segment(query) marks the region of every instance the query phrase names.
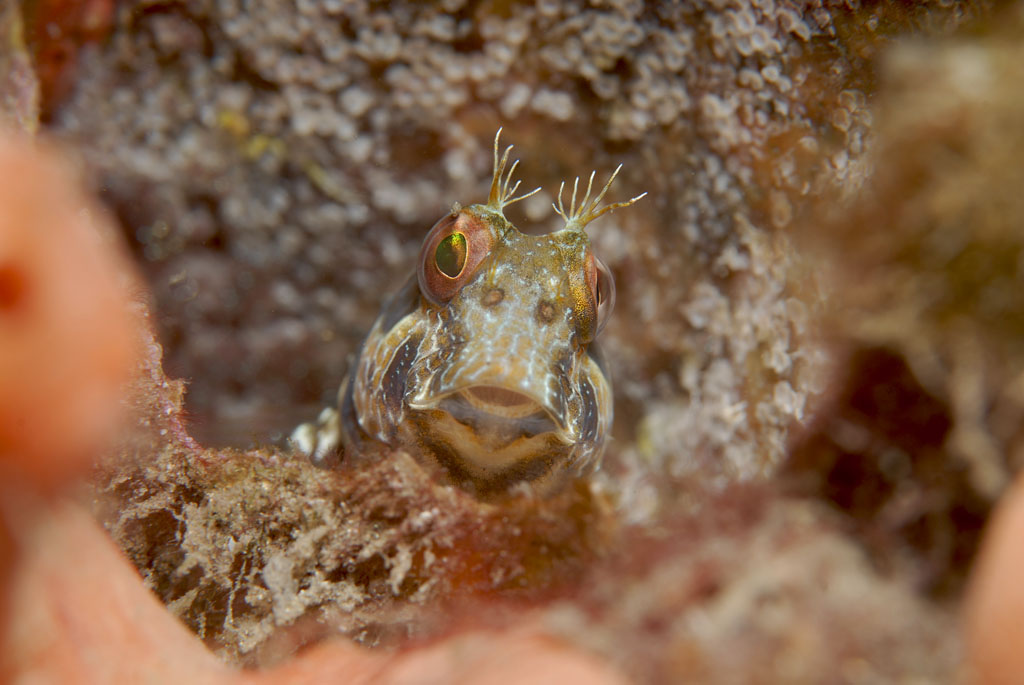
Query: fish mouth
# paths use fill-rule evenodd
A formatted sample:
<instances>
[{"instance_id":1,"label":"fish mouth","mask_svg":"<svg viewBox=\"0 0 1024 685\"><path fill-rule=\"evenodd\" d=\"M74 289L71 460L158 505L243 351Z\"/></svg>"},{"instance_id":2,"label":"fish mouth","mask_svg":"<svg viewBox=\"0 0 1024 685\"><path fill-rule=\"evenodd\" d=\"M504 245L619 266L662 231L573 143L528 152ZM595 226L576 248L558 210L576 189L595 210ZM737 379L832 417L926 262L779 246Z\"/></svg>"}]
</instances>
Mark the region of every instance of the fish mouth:
<instances>
[{"instance_id":1,"label":"fish mouth","mask_svg":"<svg viewBox=\"0 0 1024 685\"><path fill-rule=\"evenodd\" d=\"M489 482L506 477L523 480L525 473L546 474L565 465L578 469L600 454L604 430L610 416L607 383L601 383L599 370L584 367L587 373L576 379L574 363L549 363L510 356L501 357L468 358L470 363L438 363L423 359L413 365L405 399L409 425L415 427L416 437L449 471Z\"/></svg>"},{"instance_id":2,"label":"fish mouth","mask_svg":"<svg viewBox=\"0 0 1024 685\"><path fill-rule=\"evenodd\" d=\"M572 444L576 440L565 427L563 419L553 407L549 407L533 394L495 384L475 384L452 389L442 393L433 393L409 400L409 406L414 410L441 409L482 437L488 435L499 441L511 440L517 437L528 437L554 433L563 444Z\"/></svg>"},{"instance_id":3,"label":"fish mouth","mask_svg":"<svg viewBox=\"0 0 1024 685\"><path fill-rule=\"evenodd\" d=\"M470 386L442 400L439 406L461 422L474 428L478 433L502 436L509 440L512 436L529 437L545 434L555 434L563 444L570 444L574 441L555 414L533 398L521 392L493 385Z\"/></svg>"}]
</instances>

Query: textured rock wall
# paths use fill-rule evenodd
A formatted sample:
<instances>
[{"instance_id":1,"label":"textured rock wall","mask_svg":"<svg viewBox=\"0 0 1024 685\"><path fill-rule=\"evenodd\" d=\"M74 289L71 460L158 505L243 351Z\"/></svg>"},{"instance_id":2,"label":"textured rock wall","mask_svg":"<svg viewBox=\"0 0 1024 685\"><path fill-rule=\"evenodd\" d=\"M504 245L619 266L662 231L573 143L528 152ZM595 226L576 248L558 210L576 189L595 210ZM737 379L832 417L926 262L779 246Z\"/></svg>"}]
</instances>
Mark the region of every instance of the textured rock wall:
<instances>
[{"instance_id":1,"label":"textured rock wall","mask_svg":"<svg viewBox=\"0 0 1024 685\"><path fill-rule=\"evenodd\" d=\"M80 146L96 174L96 184L129 229L156 293L170 374L188 379L195 430L210 441L236 443L286 430L331 399L353 350L386 293L408 273L422 235L451 203L480 200L489 174L491 137L500 124L522 158L521 179L545 187L515 218L524 229L546 230L554 226L550 201L559 181L624 162L621 196L650 191L650 199L593 227L593 240L619 280L619 306L605 340L617 385L618 437L629 462L651 464L678 477L709 476L717 483L770 471L782 456L790 422L802 419L819 381L817 348L808 341L808 313L818 304L810 265L791 286L795 258L784 229L803 214L808 194L833 183L855 183L870 123L864 91L874 80L869 60L893 33L926 29L934 35L958 24L971 6L894 8L783 2L646 3L636 2L250 2L125 2L108 44L83 55L77 95L54 117L57 131Z\"/></svg>"}]
</instances>

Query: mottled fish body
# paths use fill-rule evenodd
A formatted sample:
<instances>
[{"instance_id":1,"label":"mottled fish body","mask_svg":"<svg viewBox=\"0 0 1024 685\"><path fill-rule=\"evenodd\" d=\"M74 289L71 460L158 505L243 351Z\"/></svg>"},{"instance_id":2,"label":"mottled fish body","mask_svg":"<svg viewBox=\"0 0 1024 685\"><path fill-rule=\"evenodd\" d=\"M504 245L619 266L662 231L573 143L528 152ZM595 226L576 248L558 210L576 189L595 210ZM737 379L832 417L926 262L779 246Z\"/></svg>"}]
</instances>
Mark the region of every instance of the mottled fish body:
<instances>
[{"instance_id":1,"label":"mottled fish body","mask_svg":"<svg viewBox=\"0 0 1024 685\"><path fill-rule=\"evenodd\" d=\"M512 178L516 163L505 173L511 146L501 156L495 136L493 181L488 202L463 208L457 205L430 230L419 253L417 271L387 304L360 348L354 367L340 388L338 411L325 410L317 424L304 424L293 433L293 443L316 460L325 462L341 443L346 455L364 453L371 442L403 448L443 478L483 497L498 494L525 482L542 494L555 491L570 479L598 466L612 422L612 385L595 343L614 306L614 285L610 272L594 254L583 227L606 212L637 201L600 205L618 170L592 199L594 173L577 205L578 178L567 211L560 188L557 210L566 222L562 229L539 237L522 233L502 213L505 207L532 194L516 196Z\"/></svg>"}]
</instances>

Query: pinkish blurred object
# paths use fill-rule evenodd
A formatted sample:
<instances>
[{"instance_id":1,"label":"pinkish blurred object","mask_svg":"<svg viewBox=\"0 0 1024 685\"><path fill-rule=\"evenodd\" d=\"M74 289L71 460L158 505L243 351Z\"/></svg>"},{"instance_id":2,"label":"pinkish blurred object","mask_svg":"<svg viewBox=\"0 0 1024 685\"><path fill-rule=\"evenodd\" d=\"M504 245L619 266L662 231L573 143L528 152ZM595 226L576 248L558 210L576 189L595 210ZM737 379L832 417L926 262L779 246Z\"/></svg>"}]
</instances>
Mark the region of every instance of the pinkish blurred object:
<instances>
[{"instance_id":1,"label":"pinkish blurred object","mask_svg":"<svg viewBox=\"0 0 1024 685\"><path fill-rule=\"evenodd\" d=\"M81 190L76 178L51 150L23 139L4 138L0 140L0 310L0 468L7 473L20 473L41 486L50 486L83 469L103 446L117 423L122 388L134 368L138 349L139 321L132 312L129 294L136 286L129 263L104 211Z\"/></svg>"}]
</instances>

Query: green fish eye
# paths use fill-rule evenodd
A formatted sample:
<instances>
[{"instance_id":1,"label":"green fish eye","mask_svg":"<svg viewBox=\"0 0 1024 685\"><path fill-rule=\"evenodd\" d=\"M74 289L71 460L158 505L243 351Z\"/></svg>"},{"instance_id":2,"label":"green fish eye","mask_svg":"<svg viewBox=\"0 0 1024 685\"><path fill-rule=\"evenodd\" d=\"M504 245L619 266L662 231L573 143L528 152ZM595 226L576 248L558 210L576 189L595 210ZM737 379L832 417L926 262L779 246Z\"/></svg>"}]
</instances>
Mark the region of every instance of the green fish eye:
<instances>
[{"instance_id":1,"label":"green fish eye","mask_svg":"<svg viewBox=\"0 0 1024 685\"><path fill-rule=\"evenodd\" d=\"M449 235L440 242L435 252L435 264L440 271L450 278L456 278L462 271L465 265L468 253L467 241L464 234L456 232Z\"/></svg>"}]
</instances>

